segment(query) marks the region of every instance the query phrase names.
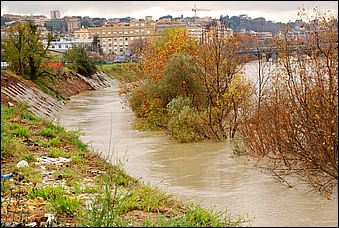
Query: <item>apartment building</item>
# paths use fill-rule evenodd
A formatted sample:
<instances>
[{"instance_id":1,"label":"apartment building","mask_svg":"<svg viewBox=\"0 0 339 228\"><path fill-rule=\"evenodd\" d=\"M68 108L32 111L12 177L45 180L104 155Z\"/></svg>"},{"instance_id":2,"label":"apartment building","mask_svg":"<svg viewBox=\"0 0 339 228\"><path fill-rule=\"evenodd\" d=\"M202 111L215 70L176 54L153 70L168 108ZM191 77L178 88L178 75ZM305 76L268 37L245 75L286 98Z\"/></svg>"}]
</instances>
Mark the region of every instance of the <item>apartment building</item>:
<instances>
[{"instance_id":1,"label":"apartment building","mask_svg":"<svg viewBox=\"0 0 339 228\"><path fill-rule=\"evenodd\" d=\"M161 19L156 22L156 32L157 34L161 34L162 33L164 29L169 28L183 27L187 27L187 25L186 24L179 21L168 19Z\"/></svg>"},{"instance_id":2,"label":"apartment building","mask_svg":"<svg viewBox=\"0 0 339 228\"><path fill-rule=\"evenodd\" d=\"M64 23L65 31L68 32L72 33L80 28L80 20L77 19L79 18L72 16L67 16L62 19L63 23Z\"/></svg>"},{"instance_id":3,"label":"apartment building","mask_svg":"<svg viewBox=\"0 0 339 228\"><path fill-rule=\"evenodd\" d=\"M73 37L60 37L59 39L51 42L49 48L50 51L60 52L64 52L70 49L71 49L73 44L78 45L90 45L92 44L92 40L79 40ZM46 48L47 44L47 41L43 41L43 44Z\"/></svg>"},{"instance_id":4,"label":"apartment building","mask_svg":"<svg viewBox=\"0 0 339 228\"><path fill-rule=\"evenodd\" d=\"M202 36L201 41L204 43L210 43L213 39L213 37L218 37L216 38L221 39L226 38L234 36L233 31L232 29L222 26L214 26L216 27L204 28L202 32Z\"/></svg>"},{"instance_id":5,"label":"apartment building","mask_svg":"<svg viewBox=\"0 0 339 228\"><path fill-rule=\"evenodd\" d=\"M50 14L51 20L56 19L61 19L61 15L59 10L55 9L57 10L50 11Z\"/></svg>"},{"instance_id":6,"label":"apartment building","mask_svg":"<svg viewBox=\"0 0 339 228\"><path fill-rule=\"evenodd\" d=\"M84 40L85 38L92 40L96 34L100 40L100 45L102 49L104 55L113 55L111 54L119 55L124 54L129 55L130 51L129 47L135 39L148 39L156 34L155 29L156 23L154 22L141 20L136 22L130 22L129 24L123 23L118 23L113 25L100 27L90 27L85 29L81 29L74 32L76 38Z\"/></svg>"}]
</instances>

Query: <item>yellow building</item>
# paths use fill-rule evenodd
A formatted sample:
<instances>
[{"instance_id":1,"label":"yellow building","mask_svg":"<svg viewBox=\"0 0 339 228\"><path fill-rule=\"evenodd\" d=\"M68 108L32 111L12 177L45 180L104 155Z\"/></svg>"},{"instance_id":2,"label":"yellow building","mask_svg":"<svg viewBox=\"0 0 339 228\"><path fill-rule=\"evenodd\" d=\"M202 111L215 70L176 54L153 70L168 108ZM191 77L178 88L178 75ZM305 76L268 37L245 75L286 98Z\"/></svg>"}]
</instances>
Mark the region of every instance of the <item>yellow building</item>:
<instances>
[{"instance_id":1,"label":"yellow building","mask_svg":"<svg viewBox=\"0 0 339 228\"><path fill-rule=\"evenodd\" d=\"M100 40L100 45L102 49L104 55L116 54L120 55L125 54L129 55L129 47L135 39L147 39L155 35L155 29L156 23L148 21L139 21L137 22L131 22L128 24L123 23L100 27L90 27L85 29L83 28L79 30L74 32L76 38L81 40L88 39L92 39L96 34Z\"/></svg>"}]
</instances>

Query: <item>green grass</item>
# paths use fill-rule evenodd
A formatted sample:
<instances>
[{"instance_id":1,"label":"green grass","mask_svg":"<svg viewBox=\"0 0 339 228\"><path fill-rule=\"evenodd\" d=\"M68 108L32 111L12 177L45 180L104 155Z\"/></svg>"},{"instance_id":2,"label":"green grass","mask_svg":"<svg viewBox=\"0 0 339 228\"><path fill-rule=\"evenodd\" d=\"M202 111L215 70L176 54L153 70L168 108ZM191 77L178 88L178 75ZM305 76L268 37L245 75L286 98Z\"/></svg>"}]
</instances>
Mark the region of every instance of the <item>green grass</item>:
<instances>
[{"instance_id":1,"label":"green grass","mask_svg":"<svg viewBox=\"0 0 339 228\"><path fill-rule=\"evenodd\" d=\"M59 125L57 121L51 122L27 113L28 106L20 105L13 107L2 105L1 126L1 155L2 159L1 168L2 173L16 172L25 177L21 186L7 180L1 182L1 188L4 198L8 198L12 191L26 193L28 199L35 199L41 196L47 203L45 212L54 213L61 218L77 220L77 226L113 227L132 226L134 222L128 214L136 209L145 213L154 214L152 218L144 218L141 226L188 226L192 227L211 226L241 226L244 221L250 221L243 216L231 219L228 213L218 213L212 210L208 210L196 205L185 206L180 200L176 200L173 196L159 189L151 187L149 183L144 183L139 180L129 176L122 167L121 163L114 165L109 164L101 157L93 157L95 153L88 151L87 146L79 138L81 131L68 131ZM35 162L38 156L42 156L49 151L49 156L54 158L61 157L73 158L68 164L52 165L47 169L55 171L51 177L57 180L60 174L65 185L51 185L41 186L44 176ZM80 194L87 194L93 203L86 206L76 197ZM92 178L90 183L85 183L85 178L90 174L86 172L94 170L104 171ZM15 164L21 160L25 160L29 163L29 167L16 168ZM28 147L24 141L26 137L39 146ZM91 163L86 160L92 156Z\"/></svg>"}]
</instances>

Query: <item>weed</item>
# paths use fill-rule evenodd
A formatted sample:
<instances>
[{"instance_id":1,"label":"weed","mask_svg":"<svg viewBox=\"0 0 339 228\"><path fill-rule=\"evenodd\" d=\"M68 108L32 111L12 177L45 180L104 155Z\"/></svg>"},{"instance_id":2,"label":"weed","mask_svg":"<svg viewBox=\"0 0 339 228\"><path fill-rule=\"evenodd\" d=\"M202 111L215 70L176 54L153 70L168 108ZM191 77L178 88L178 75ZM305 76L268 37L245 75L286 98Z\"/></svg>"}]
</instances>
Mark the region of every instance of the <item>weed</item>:
<instances>
[{"instance_id":1,"label":"weed","mask_svg":"<svg viewBox=\"0 0 339 228\"><path fill-rule=\"evenodd\" d=\"M41 135L47 137L55 137L56 133L54 129L48 128L42 128L41 131Z\"/></svg>"},{"instance_id":2,"label":"weed","mask_svg":"<svg viewBox=\"0 0 339 228\"><path fill-rule=\"evenodd\" d=\"M24 178L26 181L27 182L39 183L42 182L43 177L41 173L37 170L31 166L27 166L25 167L15 168L15 170L18 174L19 173L23 174Z\"/></svg>"},{"instance_id":3,"label":"weed","mask_svg":"<svg viewBox=\"0 0 339 228\"><path fill-rule=\"evenodd\" d=\"M48 201L48 200L57 198L59 196L64 194L64 190L62 186L60 185L54 186L46 185L48 186L37 188L32 188L28 193L28 197L33 199L34 198L41 197L45 200Z\"/></svg>"},{"instance_id":4,"label":"weed","mask_svg":"<svg viewBox=\"0 0 339 228\"><path fill-rule=\"evenodd\" d=\"M64 213L73 217L74 215L75 217L80 210L80 214L81 212L82 208L82 204L81 200L78 199L73 197L61 195L58 195L58 196L52 199L49 199L48 202L52 205L52 209L51 209L54 213L62 215Z\"/></svg>"},{"instance_id":5,"label":"weed","mask_svg":"<svg viewBox=\"0 0 339 228\"><path fill-rule=\"evenodd\" d=\"M57 146L60 145L60 137L54 137L56 138L51 138L49 141L49 145L53 146Z\"/></svg>"},{"instance_id":6,"label":"weed","mask_svg":"<svg viewBox=\"0 0 339 228\"><path fill-rule=\"evenodd\" d=\"M63 150L59 148L51 147L50 150L50 154L49 156L53 158L63 157L65 154L64 150Z\"/></svg>"},{"instance_id":7,"label":"weed","mask_svg":"<svg viewBox=\"0 0 339 228\"><path fill-rule=\"evenodd\" d=\"M72 157L71 155L72 159L72 160L75 164L80 165L83 163L83 159L84 159L82 154L84 154L80 152L76 152Z\"/></svg>"},{"instance_id":8,"label":"weed","mask_svg":"<svg viewBox=\"0 0 339 228\"><path fill-rule=\"evenodd\" d=\"M30 162L35 161L35 157L34 156L31 152L32 151L27 151L25 152L20 154L20 160L27 160L25 161Z\"/></svg>"}]
</instances>

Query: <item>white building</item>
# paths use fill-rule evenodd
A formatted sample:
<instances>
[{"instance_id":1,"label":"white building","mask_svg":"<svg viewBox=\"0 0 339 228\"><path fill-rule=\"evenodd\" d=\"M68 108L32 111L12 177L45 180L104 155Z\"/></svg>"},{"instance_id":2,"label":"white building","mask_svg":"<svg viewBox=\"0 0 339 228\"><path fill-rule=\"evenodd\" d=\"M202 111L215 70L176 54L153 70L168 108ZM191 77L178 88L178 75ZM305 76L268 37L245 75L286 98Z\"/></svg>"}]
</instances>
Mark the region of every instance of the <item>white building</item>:
<instances>
[{"instance_id":1,"label":"white building","mask_svg":"<svg viewBox=\"0 0 339 228\"><path fill-rule=\"evenodd\" d=\"M60 37L60 39L56 41L52 41L49 46L48 50L58 52L66 52L67 50L72 48L72 44L81 45L88 45L92 44L93 40L91 39L86 40L82 40L76 39L72 37ZM47 41L44 41L43 44L45 48L47 45Z\"/></svg>"}]
</instances>

